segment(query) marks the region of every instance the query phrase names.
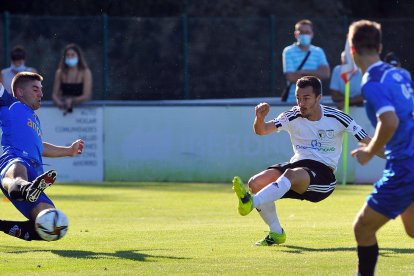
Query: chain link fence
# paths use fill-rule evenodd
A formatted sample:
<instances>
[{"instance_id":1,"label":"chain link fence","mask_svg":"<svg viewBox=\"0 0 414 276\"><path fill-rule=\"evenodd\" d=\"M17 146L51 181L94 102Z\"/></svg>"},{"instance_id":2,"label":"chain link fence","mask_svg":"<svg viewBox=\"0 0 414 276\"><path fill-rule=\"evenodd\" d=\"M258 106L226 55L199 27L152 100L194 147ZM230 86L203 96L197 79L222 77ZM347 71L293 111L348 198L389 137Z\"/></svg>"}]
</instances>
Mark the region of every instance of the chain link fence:
<instances>
[{"instance_id":1,"label":"chain link fence","mask_svg":"<svg viewBox=\"0 0 414 276\"><path fill-rule=\"evenodd\" d=\"M0 34L4 41L0 45L0 63L2 68L9 67L9 53L11 48L18 44L23 45L27 52L26 64L37 69L45 77L44 84L45 99L50 99L55 71L65 45L74 42L81 46L93 74L93 94L95 100L146 100L234 98L259 97L274 97L279 96L285 84L282 72L282 55L283 48L293 43L294 24L302 18L255 17L231 18L194 17L144 18L96 16L80 17L29 16L4 13L0 24ZM411 71L414 71L414 31L414 19L375 19L383 25L383 52L394 51L400 58L404 67ZM313 21L315 35L313 44L321 47L325 50L331 69L340 62L340 54L344 47L348 25L355 19L343 17L341 18L309 18ZM324 81L324 87L327 92L328 82Z\"/></svg>"}]
</instances>

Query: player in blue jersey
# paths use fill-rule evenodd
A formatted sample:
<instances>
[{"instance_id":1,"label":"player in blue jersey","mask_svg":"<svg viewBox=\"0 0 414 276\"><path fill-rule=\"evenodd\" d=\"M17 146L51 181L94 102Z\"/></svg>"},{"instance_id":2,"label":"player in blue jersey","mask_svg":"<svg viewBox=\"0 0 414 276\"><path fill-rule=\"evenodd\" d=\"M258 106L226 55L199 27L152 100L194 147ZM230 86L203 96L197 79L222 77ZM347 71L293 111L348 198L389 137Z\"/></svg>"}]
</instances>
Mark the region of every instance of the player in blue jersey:
<instances>
[{"instance_id":1,"label":"player in blue jersey","mask_svg":"<svg viewBox=\"0 0 414 276\"><path fill-rule=\"evenodd\" d=\"M42 192L56 181L56 171L52 170L44 172L43 167L42 156L53 157L74 156L82 153L84 142L80 140L75 141L71 146L67 147L53 145L42 141L42 132L39 119L34 111L40 108L41 100L43 96L41 82L43 78L39 74L28 72L17 73L13 79L12 86L13 97L6 91L0 82L0 122L3 134L1 144L4 152L0 157L0 170L1 188L4 194L28 220L24 221L10 221L0 220L0 230L10 235L26 240L41 240L34 228L34 222L37 216L43 209L54 208L53 202Z\"/></svg>"},{"instance_id":2,"label":"player in blue jersey","mask_svg":"<svg viewBox=\"0 0 414 276\"><path fill-rule=\"evenodd\" d=\"M413 84L400 69L380 61L381 43L381 25L375 22L366 20L360 20L350 25L348 37L354 61L363 73L362 86L362 94L366 101L366 112L371 122L376 128L374 137L369 143L353 151L352 155L363 165L367 163L378 150L385 149L386 163L382 178L374 184L374 190L367 198L366 202L357 216L354 226L354 232L357 244L358 260L358 275L374 275L379 250L376 236L376 232L391 219L401 216L406 232L410 237L414 238L414 123Z\"/></svg>"}]
</instances>

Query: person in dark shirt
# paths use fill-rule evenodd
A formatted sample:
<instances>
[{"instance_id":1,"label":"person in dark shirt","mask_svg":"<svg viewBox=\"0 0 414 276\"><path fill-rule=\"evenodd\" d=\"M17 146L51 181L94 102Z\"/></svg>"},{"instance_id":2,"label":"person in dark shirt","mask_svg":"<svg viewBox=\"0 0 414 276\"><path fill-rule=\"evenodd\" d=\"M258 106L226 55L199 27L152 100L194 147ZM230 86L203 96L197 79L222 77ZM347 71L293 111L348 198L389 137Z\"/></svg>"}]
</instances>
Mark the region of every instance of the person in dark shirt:
<instances>
[{"instance_id":1,"label":"person in dark shirt","mask_svg":"<svg viewBox=\"0 0 414 276\"><path fill-rule=\"evenodd\" d=\"M87 64L81 49L78 45L72 43L67 45L64 50L57 69L55 75L52 98L54 102L60 109L64 110L64 114L73 112L73 107L91 99L92 93L92 74Z\"/></svg>"}]
</instances>

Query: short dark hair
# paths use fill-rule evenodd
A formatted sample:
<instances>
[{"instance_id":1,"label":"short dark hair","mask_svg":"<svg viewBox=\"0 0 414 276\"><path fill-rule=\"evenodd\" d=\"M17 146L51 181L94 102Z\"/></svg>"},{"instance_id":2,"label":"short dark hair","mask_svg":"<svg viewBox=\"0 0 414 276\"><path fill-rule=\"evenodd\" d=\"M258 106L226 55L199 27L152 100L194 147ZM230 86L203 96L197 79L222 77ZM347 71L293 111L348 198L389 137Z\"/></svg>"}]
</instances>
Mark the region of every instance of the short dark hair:
<instances>
[{"instance_id":1,"label":"short dark hair","mask_svg":"<svg viewBox=\"0 0 414 276\"><path fill-rule=\"evenodd\" d=\"M20 60L24 60L26 56L26 53L24 47L20 45L14 46L10 53L11 60L14 61Z\"/></svg>"},{"instance_id":2,"label":"short dark hair","mask_svg":"<svg viewBox=\"0 0 414 276\"><path fill-rule=\"evenodd\" d=\"M301 88L312 87L313 93L314 91L315 96L318 96L322 94L322 87L320 79L316 77L312 76L305 76L297 80L296 85L297 87Z\"/></svg>"},{"instance_id":3,"label":"short dark hair","mask_svg":"<svg viewBox=\"0 0 414 276\"><path fill-rule=\"evenodd\" d=\"M350 41L352 45L355 49L358 54L365 54L374 52L379 53L380 51L380 47L382 39L382 33L380 24L374 21L364 20L360 20L355 22L350 25L349 30L348 36Z\"/></svg>"},{"instance_id":4,"label":"short dark hair","mask_svg":"<svg viewBox=\"0 0 414 276\"><path fill-rule=\"evenodd\" d=\"M32 81L43 81L43 77L40 75L36 73L30 72L18 72L14 77L11 84L13 96L15 96L15 92L16 88L21 88L27 85L27 83L31 82Z\"/></svg>"}]
</instances>

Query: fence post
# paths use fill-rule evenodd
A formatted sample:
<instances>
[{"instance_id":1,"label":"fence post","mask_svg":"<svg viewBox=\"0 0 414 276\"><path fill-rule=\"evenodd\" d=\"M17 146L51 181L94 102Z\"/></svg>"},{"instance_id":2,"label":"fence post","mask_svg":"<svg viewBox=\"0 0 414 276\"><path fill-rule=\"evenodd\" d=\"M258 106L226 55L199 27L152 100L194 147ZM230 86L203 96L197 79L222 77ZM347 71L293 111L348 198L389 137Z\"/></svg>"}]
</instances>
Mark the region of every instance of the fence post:
<instances>
[{"instance_id":1,"label":"fence post","mask_svg":"<svg viewBox=\"0 0 414 276\"><path fill-rule=\"evenodd\" d=\"M275 34L276 30L275 16L271 15L269 19L270 19L270 37L269 35L270 41L270 91L270 95L273 96L277 96L276 93L276 71L275 54L276 42L276 38Z\"/></svg>"},{"instance_id":2,"label":"fence post","mask_svg":"<svg viewBox=\"0 0 414 276\"><path fill-rule=\"evenodd\" d=\"M190 95L189 94L189 85L188 64L188 18L186 14L182 14L182 31L183 35L182 39L183 49L183 95L184 99L189 99Z\"/></svg>"},{"instance_id":3,"label":"fence post","mask_svg":"<svg viewBox=\"0 0 414 276\"><path fill-rule=\"evenodd\" d=\"M9 56L10 50L10 43L9 39L10 25L10 13L6 11L3 15L3 49L3 62L4 60L3 68L8 67L10 63L10 59L9 61L10 55Z\"/></svg>"},{"instance_id":4,"label":"fence post","mask_svg":"<svg viewBox=\"0 0 414 276\"><path fill-rule=\"evenodd\" d=\"M102 13L102 35L103 33L102 40L102 60L103 66L102 71L103 77L102 75L103 87L103 99L106 100L108 99L108 17L106 13Z\"/></svg>"}]
</instances>

